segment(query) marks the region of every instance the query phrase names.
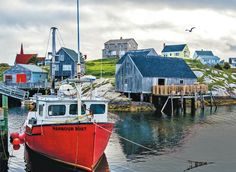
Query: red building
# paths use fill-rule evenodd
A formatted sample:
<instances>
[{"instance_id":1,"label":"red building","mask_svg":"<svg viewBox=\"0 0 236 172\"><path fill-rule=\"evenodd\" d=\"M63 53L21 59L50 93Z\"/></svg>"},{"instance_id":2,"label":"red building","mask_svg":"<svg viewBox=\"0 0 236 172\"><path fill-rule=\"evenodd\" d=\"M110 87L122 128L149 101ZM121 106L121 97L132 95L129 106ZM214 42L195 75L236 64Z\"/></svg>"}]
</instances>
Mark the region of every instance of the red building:
<instances>
[{"instance_id":1,"label":"red building","mask_svg":"<svg viewBox=\"0 0 236 172\"><path fill-rule=\"evenodd\" d=\"M37 57L37 54L24 54L23 45L22 43L21 46L20 54L18 54L16 55L15 64L29 64L30 59L34 58L32 57Z\"/></svg>"}]
</instances>

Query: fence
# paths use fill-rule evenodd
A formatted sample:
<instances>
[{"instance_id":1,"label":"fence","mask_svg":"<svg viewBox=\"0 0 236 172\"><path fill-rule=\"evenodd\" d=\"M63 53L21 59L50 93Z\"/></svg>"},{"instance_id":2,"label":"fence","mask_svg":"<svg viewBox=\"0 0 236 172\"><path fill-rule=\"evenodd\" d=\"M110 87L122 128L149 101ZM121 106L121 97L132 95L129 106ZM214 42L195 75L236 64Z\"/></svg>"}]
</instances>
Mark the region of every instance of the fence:
<instances>
[{"instance_id":1,"label":"fence","mask_svg":"<svg viewBox=\"0 0 236 172\"><path fill-rule=\"evenodd\" d=\"M157 85L153 86L152 93L155 95L194 95L196 93L207 94L208 92L208 86L204 84L199 84L197 85Z\"/></svg>"}]
</instances>

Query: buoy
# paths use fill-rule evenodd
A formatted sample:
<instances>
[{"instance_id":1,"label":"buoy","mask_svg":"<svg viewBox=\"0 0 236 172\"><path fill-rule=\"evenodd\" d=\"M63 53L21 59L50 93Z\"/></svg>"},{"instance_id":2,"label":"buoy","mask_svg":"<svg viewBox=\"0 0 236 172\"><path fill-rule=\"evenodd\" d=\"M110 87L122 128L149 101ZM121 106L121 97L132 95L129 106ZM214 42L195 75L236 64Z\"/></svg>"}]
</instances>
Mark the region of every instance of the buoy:
<instances>
[{"instance_id":1,"label":"buoy","mask_svg":"<svg viewBox=\"0 0 236 172\"><path fill-rule=\"evenodd\" d=\"M18 132L14 132L10 134L10 138L15 139L15 138L19 138L19 133Z\"/></svg>"},{"instance_id":2,"label":"buoy","mask_svg":"<svg viewBox=\"0 0 236 172\"><path fill-rule=\"evenodd\" d=\"M15 150L19 150L20 149L20 145L14 145L13 148Z\"/></svg>"},{"instance_id":3,"label":"buoy","mask_svg":"<svg viewBox=\"0 0 236 172\"><path fill-rule=\"evenodd\" d=\"M13 146L20 145L20 139L19 138L15 138L14 140L13 138Z\"/></svg>"},{"instance_id":4,"label":"buoy","mask_svg":"<svg viewBox=\"0 0 236 172\"><path fill-rule=\"evenodd\" d=\"M20 135L19 133L19 138L21 141L25 140L25 133L21 133Z\"/></svg>"}]
</instances>

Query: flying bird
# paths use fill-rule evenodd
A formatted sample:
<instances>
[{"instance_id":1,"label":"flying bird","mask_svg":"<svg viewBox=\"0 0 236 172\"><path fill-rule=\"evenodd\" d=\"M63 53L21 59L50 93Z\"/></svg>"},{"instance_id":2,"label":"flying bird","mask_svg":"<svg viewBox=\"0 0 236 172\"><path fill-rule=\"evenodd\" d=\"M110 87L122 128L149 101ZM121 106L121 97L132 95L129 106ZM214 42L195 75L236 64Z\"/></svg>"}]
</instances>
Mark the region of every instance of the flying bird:
<instances>
[{"instance_id":1,"label":"flying bird","mask_svg":"<svg viewBox=\"0 0 236 172\"><path fill-rule=\"evenodd\" d=\"M191 29L187 29L184 31L191 32L192 32L194 28L195 29L197 27L192 27Z\"/></svg>"}]
</instances>

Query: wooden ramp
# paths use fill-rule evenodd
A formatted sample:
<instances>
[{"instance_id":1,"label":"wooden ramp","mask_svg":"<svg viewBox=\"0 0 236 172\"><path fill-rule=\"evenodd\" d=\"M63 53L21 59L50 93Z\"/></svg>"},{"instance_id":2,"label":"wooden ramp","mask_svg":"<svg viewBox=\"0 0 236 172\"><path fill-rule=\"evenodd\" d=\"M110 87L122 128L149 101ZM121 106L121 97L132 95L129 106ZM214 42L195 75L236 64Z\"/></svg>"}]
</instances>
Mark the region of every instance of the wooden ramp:
<instances>
[{"instance_id":1,"label":"wooden ramp","mask_svg":"<svg viewBox=\"0 0 236 172\"><path fill-rule=\"evenodd\" d=\"M4 83L0 83L0 94L10 97L17 98L15 99L23 100L28 99L29 95L29 92L13 87L5 85Z\"/></svg>"}]
</instances>

